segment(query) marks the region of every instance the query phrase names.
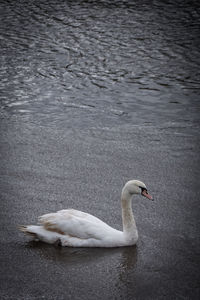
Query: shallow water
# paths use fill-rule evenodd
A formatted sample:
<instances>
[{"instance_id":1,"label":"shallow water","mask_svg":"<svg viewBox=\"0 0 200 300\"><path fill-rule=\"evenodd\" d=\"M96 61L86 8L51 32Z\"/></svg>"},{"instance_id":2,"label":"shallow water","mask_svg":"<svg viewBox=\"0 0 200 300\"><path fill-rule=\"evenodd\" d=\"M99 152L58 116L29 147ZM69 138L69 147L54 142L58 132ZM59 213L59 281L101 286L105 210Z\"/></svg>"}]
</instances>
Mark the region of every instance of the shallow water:
<instances>
[{"instance_id":1,"label":"shallow water","mask_svg":"<svg viewBox=\"0 0 200 300\"><path fill-rule=\"evenodd\" d=\"M1 1L0 52L1 67L0 74L1 103L0 107L1 203L0 217L1 227L1 299L192 299L199 299L198 232L199 213L198 208L200 171L199 166L199 97L200 62L199 45L200 6L198 1L169 1L165 3L144 1ZM17 224L35 223L38 215L68 207L72 207L92 213L117 228L121 229L120 194L123 185L130 177L144 180L155 199L154 203L136 197L133 206L140 237L137 246L117 249L62 249L39 243L28 242L16 229Z\"/></svg>"}]
</instances>

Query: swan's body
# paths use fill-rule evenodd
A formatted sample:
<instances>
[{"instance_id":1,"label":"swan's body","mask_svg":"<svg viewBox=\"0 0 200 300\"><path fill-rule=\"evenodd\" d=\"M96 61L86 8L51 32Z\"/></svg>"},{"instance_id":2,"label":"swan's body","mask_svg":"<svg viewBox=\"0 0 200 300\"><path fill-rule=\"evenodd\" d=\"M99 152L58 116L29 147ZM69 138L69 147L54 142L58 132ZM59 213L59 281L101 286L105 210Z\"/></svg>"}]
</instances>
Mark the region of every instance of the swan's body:
<instances>
[{"instance_id":1,"label":"swan's body","mask_svg":"<svg viewBox=\"0 0 200 300\"><path fill-rule=\"evenodd\" d=\"M133 245L137 242L138 234L132 210L131 201L133 194L141 194L149 199L153 198L147 193L146 186L141 182L136 180L132 180L127 182L122 190L122 194L121 199L122 209L123 231L116 230L97 218L89 214L73 209L61 210L55 213L50 213L39 217L39 221L40 225L36 225L20 226L20 230L32 236L36 239L51 244L59 242L62 246L79 247L111 247L128 246Z\"/></svg>"}]
</instances>

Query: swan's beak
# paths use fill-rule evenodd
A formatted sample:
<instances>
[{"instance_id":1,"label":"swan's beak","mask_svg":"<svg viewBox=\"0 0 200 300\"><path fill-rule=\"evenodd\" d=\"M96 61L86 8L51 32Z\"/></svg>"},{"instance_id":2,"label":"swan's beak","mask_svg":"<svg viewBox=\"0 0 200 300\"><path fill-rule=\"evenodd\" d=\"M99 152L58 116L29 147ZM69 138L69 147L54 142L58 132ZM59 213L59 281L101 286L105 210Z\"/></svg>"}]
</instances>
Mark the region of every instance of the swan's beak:
<instances>
[{"instance_id":1,"label":"swan's beak","mask_svg":"<svg viewBox=\"0 0 200 300\"><path fill-rule=\"evenodd\" d=\"M147 192L148 191L144 189L141 194L145 197L153 201L154 200L152 196Z\"/></svg>"}]
</instances>

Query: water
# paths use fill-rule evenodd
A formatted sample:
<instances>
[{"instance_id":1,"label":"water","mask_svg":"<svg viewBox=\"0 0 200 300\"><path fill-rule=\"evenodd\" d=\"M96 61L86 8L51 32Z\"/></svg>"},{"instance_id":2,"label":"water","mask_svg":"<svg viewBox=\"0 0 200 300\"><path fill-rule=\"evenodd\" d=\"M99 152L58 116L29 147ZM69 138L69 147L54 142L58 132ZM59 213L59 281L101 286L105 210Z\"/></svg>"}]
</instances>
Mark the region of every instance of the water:
<instances>
[{"instance_id":1,"label":"water","mask_svg":"<svg viewBox=\"0 0 200 300\"><path fill-rule=\"evenodd\" d=\"M153 6L146 1L123 2L119 1L57 1L23 1L19 3L3 1L2 8L1 49L2 109L13 114L22 114L32 118L36 115L38 120L51 118L61 126L67 117L69 126L92 126L94 121L100 125L114 123L122 119L127 123L127 119L131 124L158 123L176 120L190 122L198 119L198 115L194 109L198 104L199 80L199 24L198 20L199 12L199 5L184 4L180 0L175 6L173 3L161 4L156 0ZM186 117L184 111L190 110ZM85 117L79 118L80 114Z\"/></svg>"},{"instance_id":2,"label":"water","mask_svg":"<svg viewBox=\"0 0 200 300\"><path fill-rule=\"evenodd\" d=\"M121 299L199 299L198 278L198 229L199 215L198 210L199 186L199 95L200 63L199 44L200 6L198 1L166 1L99 1L1 1L0 51L1 63L0 77L1 103L0 107L1 167L1 240L2 282L1 299ZM29 243L16 229L17 224L35 223L38 215L67 207L72 207L92 213L116 228L121 229L121 218L119 201L121 189L125 181L132 178L144 180L156 200L153 204L136 197L133 205L140 237L137 247L114 249L62 249L42 244Z\"/></svg>"}]
</instances>

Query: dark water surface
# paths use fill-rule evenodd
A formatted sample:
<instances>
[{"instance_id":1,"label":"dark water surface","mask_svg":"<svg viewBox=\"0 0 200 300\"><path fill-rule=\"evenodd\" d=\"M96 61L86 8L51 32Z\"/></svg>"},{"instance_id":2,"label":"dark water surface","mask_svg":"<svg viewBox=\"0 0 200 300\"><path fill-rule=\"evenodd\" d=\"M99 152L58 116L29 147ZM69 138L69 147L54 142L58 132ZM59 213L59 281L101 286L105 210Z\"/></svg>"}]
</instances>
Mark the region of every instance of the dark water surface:
<instances>
[{"instance_id":1,"label":"dark water surface","mask_svg":"<svg viewBox=\"0 0 200 300\"><path fill-rule=\"evenodd\" d=\"M199 299L199 191L200 173L199 162L200 52L200 1L83 1L79 0L69 1L7 1L1 0L0 41L0 98L0 175L0 244L1 252L0 299L34 300L39 299L61 300L74 299ZM86 211L99 217L117 229L121 228L120 194L123 184L132 177L144 181L155 198L153 203L136 196L133 205L139 233L139 240L136 247L109 249L84 249L62 248L28 241L16 228L18 224L36 223L38 215L70 207Z\"/></svg>"}]
</instances>

